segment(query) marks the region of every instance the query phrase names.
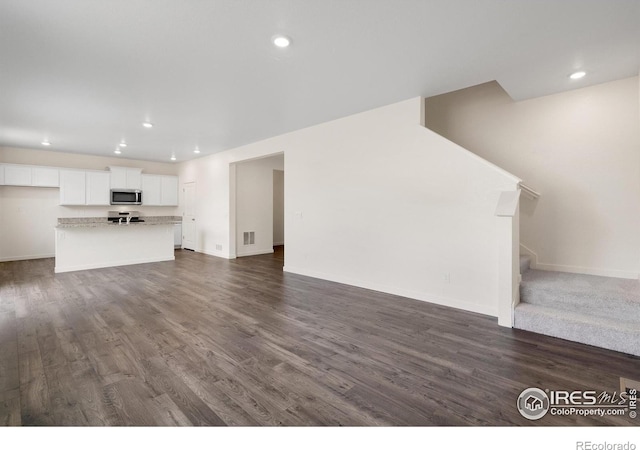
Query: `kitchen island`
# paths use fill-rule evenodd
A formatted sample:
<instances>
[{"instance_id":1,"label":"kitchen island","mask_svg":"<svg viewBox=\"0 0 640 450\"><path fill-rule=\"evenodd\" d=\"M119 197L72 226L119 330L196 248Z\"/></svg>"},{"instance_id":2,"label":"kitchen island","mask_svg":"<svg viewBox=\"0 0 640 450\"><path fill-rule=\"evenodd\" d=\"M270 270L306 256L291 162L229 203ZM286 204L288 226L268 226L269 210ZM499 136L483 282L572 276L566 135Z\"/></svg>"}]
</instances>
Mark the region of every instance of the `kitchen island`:
<instances>
[{"instance_id":1,"label":"kitchen island","mask_svg":"<svg viewBox=\"0 0 640 450\"><path fill-rule=\"evenodd\" d=\"M109 222L104 218L97 217L89 218L60 218L55 229L55 273L153 262L174 260L174 224L183 222L180 216L146 216L143 221L127 223Z\"/></svg>"}]
</instances>

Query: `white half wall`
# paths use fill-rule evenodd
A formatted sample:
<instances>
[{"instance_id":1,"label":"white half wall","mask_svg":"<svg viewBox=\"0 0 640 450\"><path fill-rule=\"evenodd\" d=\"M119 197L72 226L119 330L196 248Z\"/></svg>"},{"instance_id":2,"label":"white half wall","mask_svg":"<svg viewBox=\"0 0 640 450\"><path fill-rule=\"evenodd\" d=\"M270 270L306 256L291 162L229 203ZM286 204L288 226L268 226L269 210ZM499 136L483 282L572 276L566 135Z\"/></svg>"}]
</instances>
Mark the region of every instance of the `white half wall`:
<instances>
[{"instance_id":1,"label":"white half wall","mask_svg":"<svg viewBox=\"0 0 640 450\"><path fill-rule=\"evenodd\" d=\"M140 225L135 225L112 225L101 227L82 227L56 228L55 233L55 272L59 273L90 269L174 260L174 224Z\"/></svg>"},{"instance_id":2,"label":"white half wall","mask_svg":"<svg viewBox=\"0 0 640 450\"><path fill-rule=\"evenodd\" d=\"M497 316L498 272L498 218L493 216L500 191L515 190L519 180L420 125L422 99L416 98L181 164L180 180L198 182L197 218L199 241L198 251L231 258L229 229L230 163L285 152L285 270ZM223 251L215 251L215 244L222 245Z\"/></svg>"},{"instance_id":3,"label":"white half wall","mask_svg":"<svg viewBox=\"0 0 640 450\"><path fill-rule=\"evenodd\" d=\"M543 195L536 202L523 196L521 206L521 243L538 254L537 268L636 279L640 270L640 148L639 78L635 77L515 103L497 83L493 82L426 99L426 125L435 131L516 175Z\"/></svg>"},{"instance_id":4,"label":"white half wall","mask_svg":"<svg viewBox=\"0 0 640 450\"><path fill-rule=\"evenodd\" d=\"M284 170L284 155L279 155L236 164L236 256L244 256L273 253L274 217L274 170ZM253 232L255 239L254 244L244 245L243 232Z\"/></svg>"}]
</instances>

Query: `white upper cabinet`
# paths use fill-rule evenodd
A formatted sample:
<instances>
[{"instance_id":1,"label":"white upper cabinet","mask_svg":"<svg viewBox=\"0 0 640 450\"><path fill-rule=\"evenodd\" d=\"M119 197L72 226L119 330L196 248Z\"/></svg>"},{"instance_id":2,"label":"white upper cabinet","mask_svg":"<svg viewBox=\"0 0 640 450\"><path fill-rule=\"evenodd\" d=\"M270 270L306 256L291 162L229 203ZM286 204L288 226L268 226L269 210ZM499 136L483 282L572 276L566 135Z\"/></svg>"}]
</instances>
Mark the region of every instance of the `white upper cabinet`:
<instances>
[{"instance_id":1,"label":"white upper cabinet","mask_svg":"<svg viewBox=\"0 0 640 450\"><path fill-rule=\"evenodd\" d=\"M126 184L126 189L141 189L141 169L127 169Z\"/></svg>"},{"instance_id":2,"label":"white upper cabinet","mask_svg":"<svg viewBox=\"0 0 640 450\"><path fill-rule=\"evenodd\" d=\"M86 175L85 171L77 170L60 170L60 175L59 179L60 183L60 205L86 205Z\"/></svg>"},{"instance_id":3,"label":"white upper cabinet","mask_svg":"<svg viewBox=\"0 0 640 450\"><path fill-rule=\"evenodd\" d=\"M108 206L110 203L110 173L106 171L61 170L60 171L60 205L101 205Z\"/></svg>"},{"instance_id":4,"label":"white upper cabinet","mask_svg":"<svg viewBox=\"0 0 640 450\"><path fill-rule=\"evenodd\" d=\"M161 204L164 206L178 206L178 176L161 176Z\"/></svg>"},{"instance_id":5,"label":"white upper cabinet","mask_svg":"<svg viewBox=\"0 0 640 450\"><path fill-rule=\"evenodd\" d=\"M142 204L150 206L157 206L161 205L161 175L153 175L143 174L141 178L142 180Z\"/></svg>"},{"instance_id":6,"label":"white upper cabinet","mask_svg":"<svg viewBox=\"0 0 640 450\"><path fill-rule=\"evenodd\" d=\"M106 171L86 171L86 205L110 205L110 173Z\"/></svg>"},{"instance_id":7,"label":"white upper cabinet","mask_svg":"<svg viewBox=\"0 0 640 450\"><path fill-rule=\"evenodd\" d=\"M59 187L59 169L51 167L32 167L32 185L40 187Z\"/></svg>"},{"instance_id":8,"label":"white upper cabinet","mask_svg":"<svg viewBox=\"0 0 640 450\"><path fill-rule=\"evenodd\" d=\"M111 173L110 182L110 189L126 189L126 169L122 169L114 167L110 167L110 175Z\"/></svg>"},{"instance_id":9,"label":"white upper cabinet","mask_svg":"<svg viewBox=\"0 0 640 450\"><path fill-rule=\"evenodd\" d=\"M141 189L142 185L142 169L112 166L109 167L111 175L111 189Z\"/></svg>"},{"instance_id":10,"label":"white upper cabinet","mask_svg":"<svg viewBox=\"0 0 640 450\"><path fill-rule=\"evenodd\" d=\"M59 187L59 169L55 167L50 167L10 164L0 165L0 185L26 186L45 187Z\"/></svg>"},{"instance_id":11,"label":"white upper cabinet","mask_svg":"<svg viewBox=\"0 0 640 450\"><path fill-rule=\"evenodd\" d=\"M31 186L32 182L32 166L12 165L5 165L5 185L22 186Z\"/></svg>"},{"instance_id":12,"label":"white upper cabinet","mask_svg":"<svg viewBox=\"0 0 640 450\"><path fill-rule=\"evenodd\" d=\"M0 185L46 187L60 187L60 205L110 205L110 189L142 189L143 193L142 198L144 206L178 206L178 176L143 174L141 168L111 167L109 171L74 169L16 164L0 164Z\"/></svg>"},{"instance_id":13,"label":"white upper cabinet","mask_svg":"<svg viewBox=\"0 0 640 450\"><path fill-rule=\"evenodd\" d=\"M178 206L178 176L142 174L142 195L143 205L152 206Z\"/></svg>"}]
</instances>

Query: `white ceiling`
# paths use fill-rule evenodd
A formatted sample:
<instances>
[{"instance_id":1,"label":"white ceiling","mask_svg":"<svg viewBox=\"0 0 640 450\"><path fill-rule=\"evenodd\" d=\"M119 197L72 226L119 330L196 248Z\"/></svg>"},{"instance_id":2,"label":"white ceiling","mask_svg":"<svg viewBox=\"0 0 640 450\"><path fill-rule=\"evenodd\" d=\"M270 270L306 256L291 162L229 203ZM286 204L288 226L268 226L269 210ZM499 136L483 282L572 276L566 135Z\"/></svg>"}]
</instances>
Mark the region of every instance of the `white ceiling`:
<instances>
[{"instance_id":1,"label":"white ceiling","mask_svg":"<svg viewBox=\"0 0 640 450\"><path fill-rule=\"evenodd\" d=\"M636 75L640 64L640 0L159 0L0 0L0 145L39 148L41 140L49 138L53 150L111 156L122 138L129 144L120 157L165 161L175 152L178 162L196 157L192 150L198 145L202 156L412 97L429 96L497 79L514 99L524 99ZM290 36L294 42L286 51L272 46L271 37L280 33ZM576 69L585 69L589 75L580 81L571 81L566 76ZM156 125L149 131L140 123L147 119Z\"/></svg>"}]
</instances>

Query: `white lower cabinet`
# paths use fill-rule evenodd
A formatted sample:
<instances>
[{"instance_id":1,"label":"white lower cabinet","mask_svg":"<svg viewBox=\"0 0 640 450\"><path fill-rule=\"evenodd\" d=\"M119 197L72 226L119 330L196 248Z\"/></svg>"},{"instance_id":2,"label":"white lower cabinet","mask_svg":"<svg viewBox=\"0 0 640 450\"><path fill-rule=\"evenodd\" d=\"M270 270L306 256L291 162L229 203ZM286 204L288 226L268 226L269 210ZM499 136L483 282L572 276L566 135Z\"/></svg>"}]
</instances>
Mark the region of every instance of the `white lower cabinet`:
<instances>
[{"instance_id":1,"label":"white lower cabinet","mask_svg":"<svg viewBox=\"0 0 640 450\"><path fill-rule=\"evenodd\" d=\"M176 248L180 248L182 244L182 224L177 222L174 226L174 247Z\"/></svg>"}]
</instances>

